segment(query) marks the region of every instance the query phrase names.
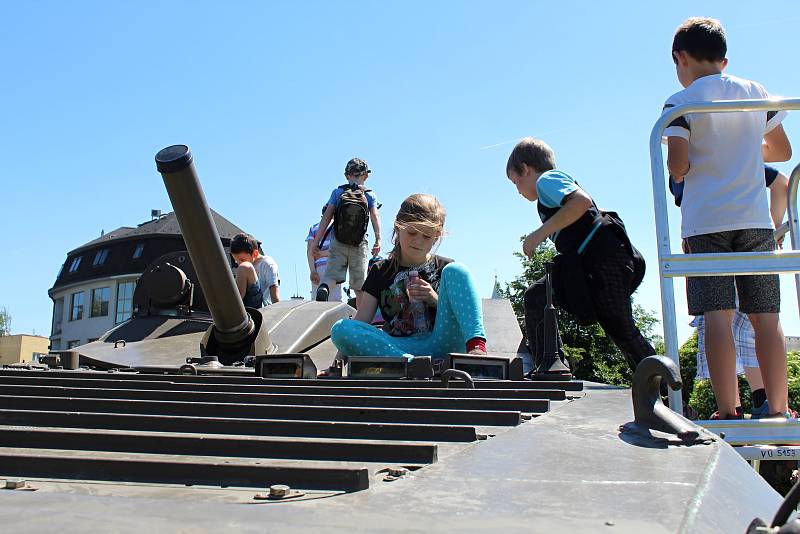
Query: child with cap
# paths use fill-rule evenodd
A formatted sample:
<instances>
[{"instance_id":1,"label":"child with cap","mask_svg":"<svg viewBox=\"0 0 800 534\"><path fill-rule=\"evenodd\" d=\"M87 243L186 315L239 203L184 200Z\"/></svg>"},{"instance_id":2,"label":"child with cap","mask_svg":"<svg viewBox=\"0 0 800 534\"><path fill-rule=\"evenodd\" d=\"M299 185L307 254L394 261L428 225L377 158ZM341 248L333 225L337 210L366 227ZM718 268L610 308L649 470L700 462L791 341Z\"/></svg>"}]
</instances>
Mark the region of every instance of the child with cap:
<instances>
[{"instance_id":1,"label":"child with cap","mask_svg":"<svg viewBox=\"0 0 800 534\"><path fill-rule=\"evenodd\" d=\"M356 306L360 305L362 294L361 288L366 278L369 257L378 255L381 248L381 230L376 197L372 191L365 188L364 184L371 172L366 162L359 158L353 158L347 162L344 173L348 183L340 186L332 191L313 242L313 250L318 251L325 230L333 219L333 235L330 246L327 269L317 290L316 301L328 301L331 285L343 283L349 270L349 283L356 295ZM370 254L367 241L367 225L370 221L376 238Z\"/></svg>"}]
</instances>

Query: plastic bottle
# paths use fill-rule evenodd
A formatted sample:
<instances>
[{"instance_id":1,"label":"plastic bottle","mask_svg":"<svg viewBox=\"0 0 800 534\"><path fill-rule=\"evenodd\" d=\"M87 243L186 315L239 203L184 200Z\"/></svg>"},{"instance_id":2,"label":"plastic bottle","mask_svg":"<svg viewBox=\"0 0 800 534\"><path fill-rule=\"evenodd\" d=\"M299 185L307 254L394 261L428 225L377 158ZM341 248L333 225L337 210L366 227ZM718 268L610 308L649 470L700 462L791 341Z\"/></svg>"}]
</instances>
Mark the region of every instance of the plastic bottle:
<instances>
[{"instance_id":1,"label":"plastic bottle","mask_svg":"<svg viewBox=\"0 0 800 534\"><path fill-rule=\"evenodd\" d=\"M415 333L424 333L429 331L426 314L426 309L424 302L417 300L412 300L409 295L409 310L411 317L413 326ZM412 285L417 283L419 279L419 274L417 270L408 271L408 285Z\"/></svg>"}]
</instances>

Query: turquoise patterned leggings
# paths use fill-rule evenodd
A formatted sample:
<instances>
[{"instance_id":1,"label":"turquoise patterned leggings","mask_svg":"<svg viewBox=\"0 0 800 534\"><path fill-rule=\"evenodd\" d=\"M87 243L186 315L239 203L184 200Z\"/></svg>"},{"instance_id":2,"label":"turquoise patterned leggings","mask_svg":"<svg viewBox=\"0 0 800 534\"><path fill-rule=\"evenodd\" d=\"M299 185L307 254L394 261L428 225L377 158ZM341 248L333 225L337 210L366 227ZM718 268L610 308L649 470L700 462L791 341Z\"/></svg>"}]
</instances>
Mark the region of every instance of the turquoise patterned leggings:
<instances>
[{"instance_id":1,"label":"turquoise patterned leggings","mask_svg":"<svg viewBox=\"0 0 800 534\"><path fill-rule=\"evenodd\" d=\"M395 337L369 324L351 319L343 319L334 324L331 331L331 339L343 356L412 356L429 355L436 359L440 359L452 352L465 352L467 340L478 337L485 339L481 301L477 293L471 274L464 265L457 263L450 263L443 268L438 291L438 303L435 322L432 332L404 337Z\"/></svg>"}]
</instances>

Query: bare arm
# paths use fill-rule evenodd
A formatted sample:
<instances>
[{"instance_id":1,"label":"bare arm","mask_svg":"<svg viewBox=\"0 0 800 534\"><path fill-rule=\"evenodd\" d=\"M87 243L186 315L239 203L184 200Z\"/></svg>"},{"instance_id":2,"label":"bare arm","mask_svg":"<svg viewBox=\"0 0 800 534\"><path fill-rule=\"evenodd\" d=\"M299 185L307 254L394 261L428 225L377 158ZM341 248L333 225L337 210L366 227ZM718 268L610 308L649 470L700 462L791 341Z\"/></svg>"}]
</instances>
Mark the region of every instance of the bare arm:
<instances>
[{"instance_id":1,"label":"bare arm","mask_svg":"<svg viewBox=\"0 0 800 534\"><path fill-rule=\"evenodd\" d=\"M307 259L310 275L311 280L313 284L319 283L319 276L317 272L316 272L314 252L314 239L312 239L307 241Z\"/></svg>"},{"instance_id":2,"label":"bare arm","mask_svg":"<svg viewBox=\"0 0 800 534\"><path fill-rule=\"evenodd\" d=\"M381 230L380 217L377 209L374 205L370 210L370 216L371 222L375 237L375 241L374 245L372 249L372 257L376 256L380 252L381 246Z\"/></svg>"},{"instance_id":3,"label":"bare arm","mask_svg":"<svg viewBox=\"0 0 800 534\"><path fill-rule=\"evenodd\" d=\"M280 300L279 290L279 286L277 285L272 285L269 289L271 301L273 304L279 302Z\"/></svg>"},{"instance_id":4,"label":"bare arm","mask_svg":"<svg viewBox=\"0 0 800 534\"><path fill-rule=\"evenodd\" d=\"M779 124L764 136L764 142L762 145L763 158L765 162L780 162L787 161L791 158L792 154L791 144L787 137L782 125Z\"/></svg>"},{"instance_id":5,"label":"bare arm","mask_svg":"<svg viewBox=\"0 0 800 534\"><path fill-rule=\"evenodd\" d=\"M354 317L352 317L356 320L370 324L371 324L376 314L378 304L378 300L372 295L362 290L362 295L360 305Z\"/></svg>"},{"instance_id":6,"label":"bare arm","mask_svg":"<svg viewBox=\"0 0 800 534\"><path fill-rule=\"evenodd\" d=\"M688 140L678 137L673 136L668 138L667 145L668 145L667 164L669 173L673 176L676 183L683 181L684 176L689 172L690 166L688 157L689 145Z\"/></svg>"},{"instance_id":7,"label":"bare arm","mask_svg":"<svg viewBox=\"0 0 800 534\"><path fill-rule=\"evenodd\" d=\"M770 212L772 220L776 229L781 225L787 208L788 178L779 172L775 179L770 186Z\"/></svg>"},{"instance_id":8,"label":"bare arm","mask_svg":"<svg viewBox=\"0 0 800 534\"><path fill-rule=\"evenodd\" d=\"M566 201L558 211L541 226L527 237L523 243L523 252L528 256L532 256L537 246L542 242L550 235L570 225L579 219L592 205L592 200L582 189L578 189L566 196Z\"/></svg>"},{"instance_id":9,"label":"bare arm","mask_svg":"<svg viewBox=\"0 0 800 534\"><path fill-rule=\"evenodd\" d=\"M321 240L322 240L326 230L330 224L333 217L334 211L335 210L334 205L328 204L320 222L319 228L315 237L313 241L313 245L315 249L319 248Z\"/></svg>"},{"instance_id":10,"label":"bare arm","mask_svg":"<svg viewBox=\"0 0 800 534\"><path fill-rule=\"evenodd\" d=\"M237 269L235 278L237 287L241 298L244 297L248 286L254 282L256 278L255 270L250 262L242 262Z\"/></svg>"}]
</instances>

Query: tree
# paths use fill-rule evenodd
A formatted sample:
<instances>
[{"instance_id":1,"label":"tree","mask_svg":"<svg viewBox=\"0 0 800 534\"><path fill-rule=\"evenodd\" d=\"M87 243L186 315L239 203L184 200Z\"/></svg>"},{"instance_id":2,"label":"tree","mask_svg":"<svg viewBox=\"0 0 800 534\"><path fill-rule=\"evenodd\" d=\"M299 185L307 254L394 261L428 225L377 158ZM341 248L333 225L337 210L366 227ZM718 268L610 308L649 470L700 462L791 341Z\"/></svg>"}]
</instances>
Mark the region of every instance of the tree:
<instances>
[{"instance_id":1,"label":"tree","mask_svg":"<svg viewBox=\"0 0 800 534\"><path fill-rule=\"evenodd\" d=\"M579 379L619 385L630 385L630 370L624 356L598 324L581 326L570 313L559 310L558 315L559 330L563 341L565 354L575 377ZM501 295L509 299L522 328L524 314L523 297L525 290L533 283L544 276L546 263L552 260L556 253L554 247L547 243L538 247L531 259L518 252L513 254L521 261L523 268L522 274L507 284ZM653 313L634 303L633 314L637 325L644 336L655 348L664 347L661 337L654 333L659 323Z\"/></svg>"},{"instance_id":2,"label":"tree","mask_svg":"<svg viewBox=\"0 0 800 534\"><path fill-rule=\"evenodd\" d=\"M11 317L6 308L0 308L0 336L7 336L11 334Z\"/></svg>"}]
</instances>

